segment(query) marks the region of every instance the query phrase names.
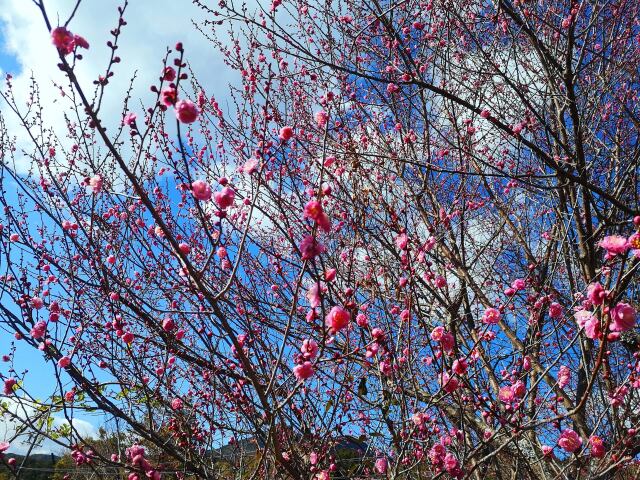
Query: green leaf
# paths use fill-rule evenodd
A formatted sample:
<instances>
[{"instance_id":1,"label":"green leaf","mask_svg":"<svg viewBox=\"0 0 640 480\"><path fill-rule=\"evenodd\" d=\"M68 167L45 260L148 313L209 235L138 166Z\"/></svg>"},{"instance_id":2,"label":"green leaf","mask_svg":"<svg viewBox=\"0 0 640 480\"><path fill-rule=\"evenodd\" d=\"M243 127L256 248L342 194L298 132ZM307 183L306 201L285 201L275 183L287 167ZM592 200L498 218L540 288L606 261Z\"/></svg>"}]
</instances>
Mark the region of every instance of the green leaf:
<instances>
[{"instance_id":1,"label":"green leaf","mask_svg":"<svg viewBox=\"0 0 640 480\"><path fill-rule=\"evenodd\" d=\"M325 406L325 414L329 412L332 407L333 407L334 403L333 399L329 399Z\"/></svg>"}]
</instances>

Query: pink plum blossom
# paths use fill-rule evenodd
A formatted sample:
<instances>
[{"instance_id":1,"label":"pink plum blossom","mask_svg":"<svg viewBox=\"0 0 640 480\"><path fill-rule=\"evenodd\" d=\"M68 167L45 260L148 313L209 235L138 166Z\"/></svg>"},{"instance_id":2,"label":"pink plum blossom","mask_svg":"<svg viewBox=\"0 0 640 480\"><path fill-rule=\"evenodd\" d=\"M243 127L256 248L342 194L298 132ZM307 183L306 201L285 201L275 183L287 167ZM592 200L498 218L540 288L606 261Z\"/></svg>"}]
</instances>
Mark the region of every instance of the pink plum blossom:
<instances>
[{"instance_id":1,"label":"pink plum blossom","mask_svg":"<svg viewBox=\"0 0 640 480\"><path fill-rule=\"evenodd\" d=\"M303 381L311 377L314 373L314 369L312 363L306 360L303 364L295 366L293 369L293 373L298 380Z\"/></svg>"},{"instance_id":2,"label":"pink plum blossom","mask_svg":"<svg viewBox=\"0 0 640 480\"><path fill-rule=\"evenodd\" d=\"M396 246L401 250L406 250L408 243L408 238L406 234L402 233L402 234L398 235L395 240Z\"/></svg>"},{"instance_id":3,"label":"pink plum blossom","mask_svg":"<svg viewBox=\"0 0 640 480\"><path fill-rule=\"evenodd\" d=\"M210 185L206 182L202 180L196 180L191 184L191 189L193 196L197 199L201 201L207 201L211 199L212 195L212 190Z\"/></svg>"},{"instance_id":4,"label":"pink plum blossom","mask_svg":"<svg viewBox=\"0 0 640 480\"><path fill-rule=\"evenodd\" d=\"M221 209L225 209L232 206L235 198L235 194L234 190L229 187L224 187L221 191L217 191L213 194L214 200L217 205Z\"/></svg>"},{"instance_id":5,"label":"pink plum blossom","mask_svg":"<svg viewBox=\"0 0 640 480\"><path fill-rule=\"evenodd\" d=\"M129 112L124 116L123 121L123 125L130 126L131 126L136 123L137 116L135 113Z\"/></svg>"},{"instance_id":6,"label":"pink plum blossom","mask_svg":"<svg viewBox=\"0 0 640 480\"><path fill-rule=\"evenodd\" d=\"M636 311L632 306L626 303L619 303L611 310L611 330L615 332L622 332L634 328L636 321Z\"/></svg>"},{"instance_id":7,"label":"pink plum blossom","mask_svg":"<svg viewBox=\"0 0 640 480\"><path fill-rule=\"evenodd\" d=\"M560 436L558 440L558 446L564 450L570 453L574 453L582 446L583 440L576 432L569 428L567 428L562 431Z\"/></svg>"},{"instance_id":8,"label":"pink plum blossom","mask_svg":"<svg viewBox=\"0 0 640 480\"><path fill-rule=\"evenodd\" d=\"M318 344L312 339L305 339L300 349L305 359L309 360L313 360L316 356L318 352Z\"/></svg>"},{"instance_id":9,"label":"pink plum blossom","mask_svg":"<svg viewBox=\"0 0 640 480\"><path fill-rule=\"evenodd\" d=\"M100 193L103 187L103 179L101 175L96 175L92 177L91 177L89 181L89 186L91 187L94 194Z\"/></svg>"},{"instance_id":10,"label":"pink plum blossom","mask_svg":"<svg viewBox=\"0 0 640 480\"><path fill-rule=\"evenodd\" d=\"M315 120L318 126L320 127L324 127L327 123L328 119L328 114L323 110L321 110L315 113Z\"/></svg>"},{"instance_id":11,"label":"pink plum blossom","mask_svg":"<svg viewBox=\"0 0 640 480\"><path fill-rule=\"evenodd\" d=\"M31 301L31 305L34 309L38 310L42 308L44 305L44 304L43 300L39 297L32 297Z\"/></svg>"},{"instance_id":12,"label":"pink plum blossom","mask_svg":"<svg viewBox=\"0 0 640 480\"><path fill-rule=\"evenodd\" d=\"M449 452L445 456L443 461L445 469L451 476L455 477L459 477L462 473L460 470L460 465L458 460L453 454Z\"/></svg>"},{"instance_id":13,"label":"pink plum blossom","mask_svg":"<svg viewBox=\"0 0 640 480\"><path fill-rule=\"evenodd\" d=\"M74 35L74 42L75 46L85 49L89 49L89 44L85 38L79 35L75 34Z\"/></svg>"},{"instance_id":14,"label":"pink plum blossom","mask_svg":"<svg viewBox=\"0 0 640 480\"><path fill-rule=\"evenodd\" d=\"M176 79L176 72L174 68L170 66L168 66L164 68L163 73L163 77L162 77L165 81L172 82Z\"/></svg>"},{"instance_id":15,"label":"pink plum blossom","mask_svg":"<svg viewBox=\"0 0 640 480\"><path fill-rule=\"evenodd\" d=\"M162 323L162 327L165 332L169 332L175 329L176 327L175 321L171 318L170 317L166 317L163 321Z\"/></svg>"},{"instance_id":16,"label":"pink plum blossom","mask_svg":"<svg viewBox=\"0 0 640 480\"><path fill-rule=\"evenodd\" d=\"M606 292L600 283L593 283L588 286L587 293L588 297L594 305L602 305L606 297Z\"/></svg>"},{"instance_id":17,"label":"pink plum blossom","mask_svg":"<svg viewBox=\"0 0 640 480\"><path fill-rule=\"evenodd\" d=\"M183 123L188 124L192 123L196 121L200 112L198 108L194 103L189 100L180 100L175 103L175 113L178 120Z\"/></svg>"},{"instance_id":18,"label":"pink plum blossom","mask_svg":"<svg viewBox=\"0 0 640 480\"><path fill-rule=\"evenodd\" d=\"M175 88L169 87L162 90L160 98L163 105L169 107L176 104L178 98L178 94ZM177 115L177 110L176 113Z\"/></svg>"},{"instance_id":19,"label":"pink plum blossom","mask_svg":"<svg viewBox=\"0 0 640 480\"><path fill-rule=\"evenodd\" d=\"M629 247L629 248L633 249L634 253L634 255L636 251L640 250L640 233L634 233L628 238L627 243Z\"/></svg>"},{"instance_id":20,"label":"pink plum blossom","mask_svg":"<svg viewBox=\"0 0 640 480\"><path fill-rule=\"evenodd\" d=\"M326 248L322 244L318 242L316 238L310 235L304 238L301 242L299 246L301 253L301 258L304 260L311 260L317 256L325 252Z\"/></svg>"},{"instance_id":21,"label":"pink plum blossom","mask_svg":"<svg viewBox=\"0 0 640 480\"><path fill-rule=\"evenodd\" d=\"M331 282L335 279L337 274L337 270L335 269L330 269L326 270L324 275L325 279L327 282Z\"/></svg>"},{"instance_id":22,"label":"pink plum blossom","mask_svg":"<svg viewBox=\"0 0 640 480\"><path fill-rule=\"evenodd\" d=\"M375 341L380 342L384 341L385 337L384 331L377 327L372 329L371 334L371 335Z\"/></svg>"},{"instance_id":23,"label":"pink plum blossom","mask_svg":"<svg viewBox=\"0 0 640 480\"><path fill-rule=\"evenodd\" d=\"M245 174L250 175L254 173L258 170L259 162L256 158L250 158L243 164L240 170L241 172Z\"/></svg>"},{"instance_id":24,"label":"pink plum blossom","mask_svg":"<svg viewBox=\"0 0 640 480\"><path fill-rule=\"evenodd\" d=\"M60 368L66 368L71 364L71 360L68 356L64 356L60 358L57 363Z\"/></svg>"},{"instance_id":25,"label":"pink plum blossom","mask_svg":"<svg viewBox=\"0 0 640 480\"><path fill-rule=\"evenodd\" d=\"M350 315L348 311L339 306L334 306L330 311L326 317L325 323L333 332L337 332L341 330L346 327L349 323L350 319Z\"/></svg>"},{"instance_id":26,"label":"pink plum blossom","mask_svg":"<svg viewBox=\"0 0 640 480\"><path fill-rule=\"evenodd\" d=\"M558 385L562 388L563 388L567 385L568 385L571 379L571 372L567 366L563 365L559 368L557 379L558 379Z\"/></svg>"},{"instance_id":27,"label":"pink plum blossom","mask_svg":"<svg viewBox=\"0 0 640 480\"><path fill-rule=\"evenodd\" d=\"M592 457L597 458L601 458L605 456L606 450L604 445L604 441L598 436L593 435L589 439L590 453Z\"/></svg>"},{"instance_id":28,"label":"pink plum blossom","mask_svg":"<svg viewBox=\"0 0 640 480\"><path fill-rule=\"evenodd\" d=\"M610 405L615 408L619 407L623 403L624 399L629 392L629 388L625 385L620 385L613 391L608 394Z\"/></svg>"},{"instance_id":29,"label":"pink plum blossom","mask_svg":"<svg viewBox=\"0 0 640 480\"><path fill-rule=\"evenodd\" d=\"M616 255L625 253L628 250L629 246L626 238L622 236L616 235L612 235L604 238L599 244L600 247L606 250L609 255Z\"/></svg>"},{"instance_id":30,"label":"pink plum blossom","mask_svg":"<svg viewBox=\"0 0 640 480\"><path fill-rule=\"evenodd\" d=\"M459 385L459 380L454 376L450 376L447 372L443 372L440 377L440 383L444 391L448 393L451 393L458 389Z\"/></svg>"},{"instance_id":31,"label":"pink plum blossom","mask_svg":"<svg viewBox=\"0 0 640 480\"><path fill-rule=\"evenodd\" d=\"M306 297L309 301L309 305L313 308L318 308L321 304L321 293L322 289L319 282L314 282L309 288L307 292Z\"/></svg>"},{"instance_id":32,"label":"pink plum blossom","mask_svg":"<svg viewBox=\"0 0 640 480\"><path fill-rule=\"evenodd\" d=\"M600 322L592 313L586 310L581 310L575 313L575 317L579 326L584 329L585 333L588 338L595 339L599 337L601 333Z\"/></svg>"},{"instance_id":33,"label":"pink plum blossom","mask_svg":"<svg viewBox=\"0 0 640 480\"><path fill-rule=\"evenodd\" d=\"M287 141L294 137L294 131L292 127L290 126L285 126L280 129L279 134L279 138L283 141Z\"/></svg>"},{"instance_id":34,"label":"pink plum blossom","mask_svg":"<svg viewBox=\"0 0 640 480\"><path fill-rule=\"evenodd\" d=\"M12 378L9 378L4 380L4 387L3 391L4 395L11 395L13 392L13 387L18 384L17 380L16 380Z\"/></svg>"},{"instance_id":35,"label":"pink plum blossom","mask_svg":"<svg viewBox=\"0 0 640 480\"><path fill-rule=\"evenodd\" d=\"M71 32L64 27L60 26L55 28L51 32L51 38L54 45L59 51L65 55L72 53L76 46L87 49L89 48L88 42L81 36L72 34Z\"/></svg>"},{"instance_id":36,"label":"pink plum blossom","mask_svg":"<svg viewBox=\"0 0 640 480\"><path fill-rule=\"evenodd\" d=\"M426 419L426 415L421 412L417 412L412 415L411 419L415 426L421 426L425 423Z\"/></svg>"},{"instance_id":37,"label":"pink plum blossom","mask_svg":"<svg viewBox=\"0 0 640 480\"><path fill-rule=\"evenodd\" d=\"M436 326L432 331L430 335L431 339L437 342L441 341L442 338L445 332L445 330L443 326Z\"/></svg>"},{"instance_id":38,"label":"pink plum blossom","mask_svg":"<svg viewBox=\"0 0 640 480\"><path fill-rule=\"evenodd\" d=\"M562 307L559 303L554 302L550 304L549 309L549 315L552 319L553 318L557 319L561 317L563 312Z\"/></svg>"},{"instance_id":39,"label":"pink plum blossom","mask_svg":"<svg viewBox=\"0 0 640 480\"><path fill-rule=\"evenodd\" d=\"M495 324L499 323L501 316L501 314L499 310L495 308L487 308L484 313L483 318L483 322L486 324Z\"/></svg>"},{"instance_id":40,"label":"pink plum blossom","mask_svg":"<svg viewBox=\"0 0 640 480\"><path fill-rule=\"evenodd\" d=\"M323 210L322 206L319 201L313 200L307 203L304 208L304 217L309 218L317 222L319 227L326 232L329 232L331 228L331 224L329 218Z\"/></svg>"},{"instance_id":41,"label":"pink plum blossom","mask_svg":"<svg viewBox=\"0 0 640 480\"><path fill-rule=\"evenodd\" d=\"M388 464L387 459L383 457L381 457L376 460L375 464L375 468L376 472L383 475L387 473Z\"/></svg>"},{"instance_id":42,"label":"pink plum blossom","mask_svg":"<svg viewBox=\"0 0 640 480\"><path fill-rule=\"evenodd\" d=\"M515 397L515 396L514 392L511 386L504 386L500 388L498 395L499 399L504 403L510 403L514 401Z\"/></svg>"},{"instance_id":43,"label":"pink plum blossom","mask_svg":"<svg viewBox=\"0 0 640 480\"><path fill-rule=\"evenodd\" d=\"M442 337L440 341L442 348L445 352L449 353L453 352L454 344L455 346L455 341L454 337L451 333L447 332L442 335Z\"/></svg>"},{"instance_id":44,"label":"pink plum blossom","mask_svg":"<svg viewBox=\"0 0 640 480\"><path fill-rule=\"evenodd\" d=\"M35 339L42 339L46 335L47 327L46 323L43 321L38 321L32 328L30 332L31 336Z\"/></svg>"},{"instance_id":45,"label":"pink plum blossom","mask_svg":"<svg viewBox=\"0 0 640 480\"><path fill-rule=\"evenodd\" d=\"M452 365L452 369L453 373L454 373L461 376L464 375L467 371L468 367L468 363L466 359L464 358L459 358L454 361Z\"/></svg>"},{"instance_id":46,"label":"pink plum blossom","mask_svg":"<svg viewBox=\"0 0 640 480\"><path fill-rule=\"evenodd\" d=\"M392 368L391 364L388 360L384 360L380 362L379 366L379 370L382 375L386 376L390 376L392 373Z\"/></svg>"}]
</instances>

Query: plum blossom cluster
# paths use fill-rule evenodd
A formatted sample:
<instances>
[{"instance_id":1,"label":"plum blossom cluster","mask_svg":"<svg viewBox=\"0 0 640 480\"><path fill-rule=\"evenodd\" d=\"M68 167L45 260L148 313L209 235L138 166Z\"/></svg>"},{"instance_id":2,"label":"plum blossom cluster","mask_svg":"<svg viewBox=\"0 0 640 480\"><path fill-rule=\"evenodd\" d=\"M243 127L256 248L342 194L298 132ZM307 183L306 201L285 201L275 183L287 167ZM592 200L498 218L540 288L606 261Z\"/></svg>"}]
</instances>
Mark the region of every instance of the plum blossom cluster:
<instances>
[{"instance_id":1,"label":"plum blossom cluster","mask_svg":"<svg viewBox=\"0 0 640 480\"><path fill-rule=\"evenodd\" d=\"M235 192L230 186L224 186L228 183L224 177L218 181L223 186L221 190L214 192L213 191L210 184L203 180L195 180L191 185L191 190L194 197L198 200L204 202L210 201L213 197L214 202L221 210L225 210L233 205L235 197Z\"/></svg>"},{"instance_id":2,"label":"plum blossom cluster","mask_svg":"<svg viewBox=\"0 0 640 480\"><path fill-rule=\"evenodd\" d=\"M152 480L159 480L163 477L160 472L154 469L150 462L145 457L145 448L137 444L130 447L126 450L126 455L131 467L141 471L141 473L131 472L128 476L128 480L141 480L144 478L148 478Z\"/></svg>"},{"instance_id":3,"label":"plum blossom cluster","mask_svg":"<svg viewBox=\"0 0 640 480\"><path fill-rule=\"evenodd\" d=\"M81 35L74 34L64 27L60 26L53 29L51 33L51 39L53 44L63 55L67 55L73 52L77 48L89 49L89 44Z\"/></svg>"}]
</instances>

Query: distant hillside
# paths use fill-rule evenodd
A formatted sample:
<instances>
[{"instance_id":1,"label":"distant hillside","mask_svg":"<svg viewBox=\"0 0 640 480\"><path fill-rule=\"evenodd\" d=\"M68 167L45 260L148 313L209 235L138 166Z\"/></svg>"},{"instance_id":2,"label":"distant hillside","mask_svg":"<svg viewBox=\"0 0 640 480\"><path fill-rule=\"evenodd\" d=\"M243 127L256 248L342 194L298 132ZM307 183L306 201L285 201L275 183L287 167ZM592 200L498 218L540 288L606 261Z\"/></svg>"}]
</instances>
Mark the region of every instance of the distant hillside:
<instances>
[{"instance_id":1,"label":"distant hillside","mask_svg":"<svg viewBox=\"0 0 640 480\"><path fill-rule=\"evenodd\" d=\"M54 474L53 470L56 462L61 458L52 454L34 454L29 456L26 461L24 456L15 454L5 454L5 460L16 457L16 468L21 467L19 478L26 480L49 480L53 479ZM4 464L0 466L0 480L7 480L14 478L9 472L9 470Z\"/></svg>"}]
</instances>

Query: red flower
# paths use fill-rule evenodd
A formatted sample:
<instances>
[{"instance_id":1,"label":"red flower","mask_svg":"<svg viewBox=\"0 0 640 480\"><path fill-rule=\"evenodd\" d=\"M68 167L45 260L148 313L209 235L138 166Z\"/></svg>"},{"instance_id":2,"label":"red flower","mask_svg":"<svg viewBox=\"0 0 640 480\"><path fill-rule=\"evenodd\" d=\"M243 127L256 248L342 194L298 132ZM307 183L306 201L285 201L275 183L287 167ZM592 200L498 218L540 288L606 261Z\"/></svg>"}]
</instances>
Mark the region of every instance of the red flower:
<instances>
[{"instance_id":1,"label":"red flower","mask_svg":"<svg viewBox=\"0 0 640 480\"><path fill-rule=\"evenodd\" d=\"M314 375L314 371L313 366L311 362L305 361L304 363L293 368L293 372L296 378L302 381L307 379Z\"/></svg>"},{"instance_id":2,"label":"red flower","mask_svg":"<svg viewBox=\"0 0 640 480\"><path fill-rule=\"evenodd\" d=\"M197 106L192 102L188 100L179 100L175 105L175 110L176 116L180 122L188 124L192 123L196 121L200 112Z\"/></svg>"},{"instance_id":3,"label":"red flower","mask_svg":"<svg viewBox=\"0 0 640 480\"><path fill-rule=\"evenodd\" d=\"M576 432L571 429L567 428L561 434L558 441L558 445L567 452L572 453L578 450L582 446L583 440Z\"/></svg>"},{"instance_id":4,"label":"red flower","mask_svg":"<svg viewBox=\"0 0 640 480\"><path fill-rule=\"evenodd\" d=\"M310 260L323 253L327 250L322 244L318 242L316 238L312 236L306 236L302 241L299 246L301 253L301 258L304 260Z\"/></svg>"},{"instance_id":5,"label":"red flower","mask_svg":"<svg viewBox=\"0 0 640 480\"><path fill-rule=\"evenodd\" d=\"M170 82L174 81L176 78L176 72L172 67L168 66L167 68L166 66L163 72L163 79Z\"/></svg>"},{"instance_id":6,"label":"red flower","mask_svg":"<svg viewBox=\"0 0 640 480\"><path fill-rule=\"evenodd\" d=\"M64 27L58 27L53 29L51 33L52 42L57 49L66 55L72 52L74 48L75 42L74 35Z\"/></svg>"},{"instance_id":7,"label":"red flower","mask_svg":"<svg viewBox=\"0 0 640 480\"><path fill-rule=\"evenodd\" d=\"M220 209L224 209L230 207L233 203L235 196L234 190L228 187L226 187L221 190L214 193L214 200Z\"/></svg>"},{"instance_id":8,"label":"red flower","mask_svg":"<svg viewBox=\"0 0 640 480\"><path fill-rule=\"evenodd\" d=\"M11 378L9 378L4 381L4 389L3 391L4 395L11 395L13 392L13 388L17 383L16 379Z\"/></svg>"},{"instance_id":9,"label":"red flower","mask_svg":"<svg viewBox=\"0 0 640 480\"><path fill-rule=\"evenodd\" d=\"M283 141L287 141L291 139L294 135L293 127L289 126L285 126L280 129L279 136L279 138Z\"/></svg>"},{"instance_id":10,"label":"red flower","mask_svg":"<svg viewBox=\"0 0 640 480\"><path fill-rule=\"evenodd\" d=\"M350 314L346 310L339 306L334 306L331 310L327 316L325 320L326 325L334 332L336 332L344 328L348 325L350 318Z\"/></svg>"},{"instance_id":11,"label":"red flower","mask_svg":"<svg viewBox=\"0 0 640 480\"><path fill-rule=\"evenodd\" d=\"M620 332L630 330L635 326L636 320L636 311L632 306L626 303L619 303L612 309L611 316L612 321L611 326L612 331Z\"/></svg>"},{"instance_id":12,"label":"red flower","mask_svg":"<svg viewBox=\"0 0 640 480\"><path fill-rule=\"evenodd\" d=\"M57 27L51 31L52 42L57 49L65 55L72 53L75 47L87 49L89 48L89 43L82 36L73 34L64 27Z\"/></svg>"},{"instance_id":13,"label":"red flower","mask_svg":"<svg viewBox=\"0 0 640 480\"><path fill-rule=\"evenodd\" d=\"M192 183L191 187L193 196L197 199L201 201L207 201L211 199L212 195L212 191L210 185L206 182L202 180L197 180Z\"/></svg>"}]
</instances>

